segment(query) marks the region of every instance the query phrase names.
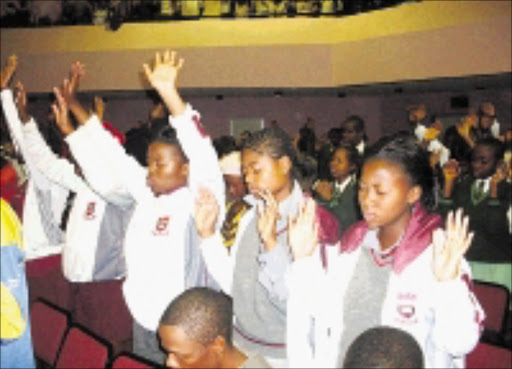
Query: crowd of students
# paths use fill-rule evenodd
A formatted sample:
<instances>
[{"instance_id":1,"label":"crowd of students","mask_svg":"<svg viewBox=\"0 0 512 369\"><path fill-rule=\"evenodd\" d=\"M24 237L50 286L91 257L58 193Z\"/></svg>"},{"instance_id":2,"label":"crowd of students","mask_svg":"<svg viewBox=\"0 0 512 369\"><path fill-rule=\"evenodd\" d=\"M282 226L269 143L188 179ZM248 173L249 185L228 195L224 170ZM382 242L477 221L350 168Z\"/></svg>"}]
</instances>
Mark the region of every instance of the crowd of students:
<instances>
[{"instance_id":1,"label":"crowd of students","mask_svg":"<svg viewBox=\"0 0 512 369\"><path fill-rule=\"evenodd\" d=\"M463 367L465 355L478 343L485 314L471 289L472 277L511 286L511 200L510 131L501 137L493 104L486 103L441 137L440 121L425 124L426 108L421 103L410 108L411 129L384 137L369 146L362 118L352 115L328 133L329 141L320 147L312 124L306 125L294 140L276 124L247 135L240 142L226 136L212 140L202 125L200 114L181 98L176 83L185 61L170 51L155 54L154 66L143 65L144 74L170 115L152 123L145 163L128 154L113 129L84 107L77 97L80 80L87 77L81 62L72 63L69 77L53 89L56 99L52 107L56 125L64 139L68 157L53 154L39 131L37 122L28 114L26 94L21 83L10 89L17 66L16 56L11 57L1 74L2 106L14 148L23 158L27 181L24 203L18 209L22 219L26 256L19 252L18 277L23 278L23 260L61 253L65 278L75 282L123 279L123 296L133 318L133 353L172 367L336 367L361 365L361 350L374 353L373 360L395 360L428 367ZM30 336L12 334L4 340L4 321L23 332L19 317L30 330L26 291L14 292L2 259L2 366L27 365L30 354ZM2 248L22 241L14 235L4 242L4 206L2 201ZM10 341L23 342L26 358ZM23 309L4 309L18 303Z\"/></svg>"}]
</instances>

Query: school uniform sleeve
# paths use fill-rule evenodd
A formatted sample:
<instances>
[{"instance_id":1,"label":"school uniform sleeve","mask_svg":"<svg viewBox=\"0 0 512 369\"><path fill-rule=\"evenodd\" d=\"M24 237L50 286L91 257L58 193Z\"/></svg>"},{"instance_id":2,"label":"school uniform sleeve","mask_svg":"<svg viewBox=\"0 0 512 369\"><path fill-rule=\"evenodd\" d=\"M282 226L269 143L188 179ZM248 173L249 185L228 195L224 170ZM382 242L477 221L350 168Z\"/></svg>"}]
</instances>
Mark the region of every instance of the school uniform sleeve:
<instances>
[{"instance_id":1,"label":"school uniform sleeve","mask_svg":"<svg viewBox=\"0 0 512 369\"><path fill-rule=\"evenodd\" d=\"M314 348L310 339L314 334L314 317L322 298L321 294L321 290L326 288L325 284L326 278L325 273L321 266L318 248L317 251L312 255L293 262L289 266L286 273L286 285L288 290L286 335L288 363L290 368L308 368L319 367Z\"/></svg>"},{"instance_id":2,"label":"school uniform sleeve","mask_svg":"<svg viewBox=\"0 0 512 369\"><path fill-rule=\"evenodd\" d=\"M272 250L267 252L263 252L257 257L261 268L258 277L258 281L266 288L269 293L270 300L279 308L286 312L286 302L288 295L288 291L286 285L284 270L286 270L291 260L291 258L287 249L288 245L279 244Z\"/></svg>"},{"instance_id":3,"label":"school uniform sleeve","mask_svg":"<svg viewBox=\"0 0 512 369\"><path fill-rule=\"evenodd\" d=\"M438 350L447 352L454 356L462 356L472 351L478 342L483 328L483 322L485 314L474 294L470 289L471 280L469 266L464 259L461 268L461 275L453 281L443 282L438 282L433 295L433 306L435 317L435 322L432 333L432 339Z\"/></svg>"},{"instance_id":4,"label":"school uniform sleeve","mask_svg":"<svg viewBox=\"0 0 512 369\"><path fill-rule=\"evenodd\" d=\"M85 185L82 179L76 174L74 165L66 159L60 158L51 151L41 134L34 119L32 119L22 127L22 129L26 144L26 152L37 169L46 176L49 180L58 184L74 192L80 191Z\"/></svg>"},{"instance_id":5,"label":"school uniform sleeve","mask_svg":"<svg viewBox=\"0 0 512 369\"><path fill-rule=\"evenodd\" d=\"M68 143L75 158L80 165L85 177L93 189L109 201L124 208L131 206L134 201L139 201L145 198L150 190L146 185L146 170L134 159L127 154L117 140L107 131L102 126L96 115L92 115L87 122L74 132L65 138Z\"/></svg>"},{"instance_id":6,"label":"school uniform sleeve","mask_svg":"<svg viewBox=\"0 0 512 369\"><path fill-rule=\"evenodd\" d=\"M16 106L15 105L13 95L11 89L3 89L0 94L1 98L3 111L6 118L6 121L13 143L18 150L21 150L23 145L23 135L21 127L22 124L19 118Z\"/></svg>"},{"instance_id":7,"label":"school uniform sleeve","mask_svg":"<svg viewBox=\"0 0 512 369\"><path fill-rule=\"evenodd\" d=\"M218 157L210 139L202 125L200 114L187 104L184 112L180 116L174 117L169 117L170 123L176 130L177 137L185 153L189 160L189 186L194 196L201 187L205 187L212 191L219 205L221 210L217 224L219 229L225 217L225 185L218 161Z\"/></svg>"},{"instance_id":8,"label":"school uniform sleeve","mask_svg":"<svg viewBox=\"0 0 512 369\"><path fill-rule=\"evenodd\" d=\"M229 254L227 249L224 245L219 230L214 235L201 241L201 250L208 270L224 292L230 295L232 286L235 260L235 256Z\"/></svg>"},{"instance_id":9,"label":"school uniform sleeve","mask_svg":"<svg viewBox=\"0 0 512 369\"><path fill-rule=\"evenodd\" d=\"M14 102L14 98L11 89L5 89L1 91L0 97L1 95L2 106L11 138L15 147L22 155L25 161L27 170L34 180L38 177L38 173L33 173L34 169L30 158L26 152L26 145L22 129L22 123L20 120L17 109Z\"/></svg>"},{"instance_id":10,"label":"school uniform sleeve","mask_svg":"<svg viewBox=\"0 0 512 369\"><path fill-rule=\"evenodd\" d=\"M16 106L13 98L12 91L8 89L4 89L1 93L2 107L4 111L8 128L14 144L24 158L29 178L23 216L23 220L27 227L26 232L33 234L40 234L42 230L45 234L42 238L47 238L45 247L40 249L31 242L29 248L28 257L35 255L39 256L39 252L45 252L57 244L61 243L62 232L58 227L69 191L69 189L49 180L42 171L37 168L32 157L28 151L28 147ZM38 224L36 227L41 228L41 231L34 231L27 225ZM40 235L36 236L40 240ZM47 241L54 245L49 245ZM59 245L56 250L60 249Z\"/></svg>"}]
</instances>

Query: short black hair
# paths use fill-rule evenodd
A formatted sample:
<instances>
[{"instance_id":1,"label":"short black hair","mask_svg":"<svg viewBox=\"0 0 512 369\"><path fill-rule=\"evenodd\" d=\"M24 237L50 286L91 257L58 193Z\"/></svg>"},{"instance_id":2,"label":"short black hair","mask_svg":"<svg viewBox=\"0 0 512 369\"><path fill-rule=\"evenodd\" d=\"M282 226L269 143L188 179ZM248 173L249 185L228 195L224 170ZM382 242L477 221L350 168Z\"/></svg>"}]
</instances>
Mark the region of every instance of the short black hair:
<instances>
[{"instance_id":1,"label":"short black hair","mask_svg":"<svg viewBox=\"0 0 512 369\"><path fill-rule=\"evenodd\" d=\"M239 150L235 137L234 137L230 135L223 135L213 140L212 143L219 159L228 154L234 151L235 151Z\"/></svg>"},{"instance_id":2,"label":"short black hair","mask_svg":"<svg viewBox=\"0 0 512 369\"><path fill-rule=\"evenodd\" d=\"M345 142L340 142L336 147L334 151L335 153L337 149L342 149L346 150L348 159L351 165L352 163L356 168L355 172L357 173L358 172L361 165L362 158L356 147L352 144Z\"/></svg>"},{"instance_id":3,"label":"short black hair","mask_svg":"<svg viewBox=\"0 0 512 369\"><path fill-rule=\"evenodd\" d=\"M318 177L317 173L318 165L317 160L313 157L305 154L297 158L296 172L297 179L301 186L304 191L311 192L312 188Z\"/></svg>"},{"instance_id":4,"label":"short black hair","mask_svg":"<svg viewBox=\"0 0 512 369\"><path fill-rule=\"evenodd\" d=\"M343 362L343 368L424 368L424 360L423 353L418 343L412 335L400 329L384 326L379 326L368 329L358 336L351 344L347 352Z\"/></svg>"},{"instance_id":5,"label":"short black hair","mask_svg":"<svg viewBox=\"0 0 512 369\"><path fill-rule=\"evenodd\" d=\"M358 132L363 132L365 129L365 123L363 119L360 116L356 115L352 115L348 117L341 123L341 127L348 123L354 123L354 129Z\"/></svg>"},{"instance_id":6,"label":"short black hair","mask_svg":"<svg viewBox=\"0 0 512 369\"><path fill-rule=\"evenodd\" d=\"M206 345L210 344L218 336L224 337L226 344L232 346L232 330L233 308L232 298L221 291L217 291L206 287L195 287L187 290L180 294L172 301L163 314L160 321L160 325L172 325L180 327L191 340Z\"/></svg>"},{"instance_id":7,"label":"short black hair","mask_svg":"<svg viewBox=\"0 0 512 369\"><path fill-rule=\"evenodd\" d=\"M178 148L182 156L185 163L190 162L182 147L180 142L177 137L176 130L170 125L167 117L164 118L151 119L150 138L149 144L157 142L174 145Z\"/></svg>"},{"instance_id":8,"label":"short black hair","mask_svg":"<svg viewBox=\"0 0 512 369\"><path fill-rule=\"evenodd\" d=\"M434 174L429 159L429 154L417 141L414 136L404 132L397 133L397 134L383 137L368 149L365 153L365 162L372 159L386 159L400 166L408 176L412 186L419 185L422 191L421 198L422 205L428 210L432 210L435 204L434 185Z\"/></svg>"},{"instance_id":9,"label":"short black hair","mask_svg":"<svg viewBox=\"0 0 512 369\"><path fill-rule=\"evenodd\" d=\"M491 136L483 138L482 138L477 141L475 145L475 149L478 146L484 146L488 147L492 149L495 162L498 162L503 159L505 150L505 146L503 142L502 142L496 138ZM474 148L473 151L474 153Z\"/></svg>"}]
</instances>

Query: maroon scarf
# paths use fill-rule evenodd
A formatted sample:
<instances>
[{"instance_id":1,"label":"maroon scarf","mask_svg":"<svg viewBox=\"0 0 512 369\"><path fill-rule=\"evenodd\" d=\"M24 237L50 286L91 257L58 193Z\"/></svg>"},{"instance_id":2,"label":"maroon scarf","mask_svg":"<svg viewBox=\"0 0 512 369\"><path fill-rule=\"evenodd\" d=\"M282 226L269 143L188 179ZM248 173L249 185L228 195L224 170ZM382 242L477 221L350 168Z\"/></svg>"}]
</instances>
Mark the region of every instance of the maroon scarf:
<instances>
[{"instance_id":1,"label":"maroon scarf","mask_svg":"<svg viewBox=\"0 0 512 369\"><path fill-rule=\"evenodd\" d=\"M412 214L402 239L393 252L393 269L395 273L399 274L427 248L432 243L432 232L437 228L442 227L442 220L439 215L427 213L419 202L413 208ZM355 224L347 230L342 239L340 252L352 252L362 245L362 242L369 228L364 220Z\"/></svg>"}]
</instances>

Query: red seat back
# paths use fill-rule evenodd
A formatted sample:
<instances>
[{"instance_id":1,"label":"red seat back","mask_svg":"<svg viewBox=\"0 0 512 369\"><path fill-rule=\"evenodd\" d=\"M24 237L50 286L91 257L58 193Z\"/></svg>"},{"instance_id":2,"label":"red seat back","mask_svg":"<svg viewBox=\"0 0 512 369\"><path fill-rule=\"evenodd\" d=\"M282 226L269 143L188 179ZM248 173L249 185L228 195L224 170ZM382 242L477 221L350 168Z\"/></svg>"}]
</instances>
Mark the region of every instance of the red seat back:
<instances>
[{"instance_id":1,"label":"red seat back","mask_svg":"<svg viewBox=\"0 0 512 369\"><path fill-rule=\"evenodd\" d=\"M509 290L504 286L497 284L479 281L474 280L473 283L473 288L474 292L486 314L484 325L485 329L496 333L501 334L503 329L509 303Z\"/></svg>"},{"instance_id":2,"label":"red seat back","mask_svg":"<svg viewBox=\"0 0 512 369\"><path fill-rule=\"evenodd\" d=\"M468 369L475 368L512 368L512 351L507 349L495 346L485 343L479 343L474 350L466 356L466 366Z\"/></svg>"},{"instance_id":3,"label":"red seat back","mask_svg":"<svg viewBox=\"0 0 512 369\"><path fill-rule=\"evenodd\" d=\"M57 357L58 352L60 348L68 327L68 317L66 313L41 300L33 301L30 310L31 314L31 330L35 355L37 359L42 361L49 366L53 366Z\"/></svg>"},{"instance_id":4,"label":"red seat back","mask_svg":"<svg viewBox=\"0 0 512 369\"><path fill-rule=\"evenodd\" d=\"M108 344L77 326L72 326L69 330L65 338L63 345L56 363L56 368L105 368L110 358L110 348Z\"/></svg>"},{"instance_id":5,"label":"red seat back","mask_svg":"<svg viewBox=\"0 0 512 369\"><path fill-rule=\"evenodd\" d=\"M139 369L151 368L160 367L161 365L154 363L152 363L142 358L140 358L130 353L123 352L118 355L112 362L112 369L126 369L130 368Z\"/></svg>"},{"instance_id":6,"label":"red seat back","mask_svg":"<svg viewBox=\"0 0 512 369\"><path fill-rule=\"evenodd\" d=\"M123 280L118 281L104 281L77 283L75 288L74 299L73 321L78 324L86 327L91 331L107 340L112 346L114 356L123 351L128 351L132 349L132 338L133 320L124 300L122 289Z\"/></svg>"}]
</instances>

